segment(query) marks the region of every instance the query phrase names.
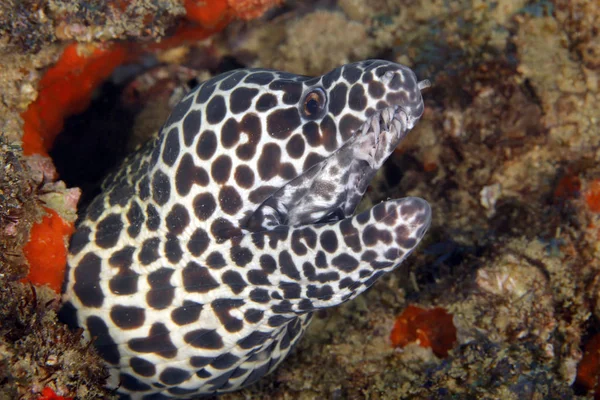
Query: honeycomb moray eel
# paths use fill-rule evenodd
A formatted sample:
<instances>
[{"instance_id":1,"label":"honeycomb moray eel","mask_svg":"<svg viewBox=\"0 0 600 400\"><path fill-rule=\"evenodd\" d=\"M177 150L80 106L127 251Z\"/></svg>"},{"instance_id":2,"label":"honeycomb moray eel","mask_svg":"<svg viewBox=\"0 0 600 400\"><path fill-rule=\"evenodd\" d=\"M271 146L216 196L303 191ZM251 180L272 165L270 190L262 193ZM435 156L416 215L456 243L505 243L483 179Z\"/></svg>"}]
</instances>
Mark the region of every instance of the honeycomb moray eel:
<instances>
[{"instance_id":1,"label":"honeycomb moray eel","mask_svg":"<svg viewBox=\"0 0 600 400\"><path fill-rule=\"evenodd\" d=\"M164 125L160 135L132 156L105 182L104 189L81 216L71 243L60 318L72 327L81 327L111 369L108 384L124 398L190 398L236 390L256 381L276 368L306 330L314 311L338 305L358 296L384 274L396 268L416 246L429 226L431 213L428 203L416 197L385 201L358 215L352 216L372 177L424 112L421 91L429 82L418 82L410 68L388 61L370 60L342 66L315 78L261 69L245 69L228 72L206 81L183 98Z\"/></svg>"}]
</instances>

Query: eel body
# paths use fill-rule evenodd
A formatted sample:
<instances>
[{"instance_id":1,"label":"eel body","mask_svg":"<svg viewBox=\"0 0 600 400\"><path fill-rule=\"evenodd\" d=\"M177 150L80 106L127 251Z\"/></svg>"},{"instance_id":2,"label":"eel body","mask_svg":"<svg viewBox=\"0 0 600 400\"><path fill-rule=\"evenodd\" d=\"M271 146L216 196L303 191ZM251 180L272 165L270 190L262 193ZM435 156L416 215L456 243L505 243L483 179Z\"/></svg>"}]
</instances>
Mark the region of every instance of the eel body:
<instances>
[{"instance_id":1,"label":"eel body","mask_svg":"<svg viewBox=\"0 0 600 400\"><path fill-rule=\"evenodd\" d=\"M255 382L278 366L303 334L314 311L351 300L372 285L379 277L397 267L417 245L430 224L430 206L419 197L386 201L361 214L352 215L372 177L423 113L421 90L427 83L418 81L410 68L387 61L371 60L343 65L318 78L260 69L245 69L228 72L206 81L183 98L164 125L158 138L135 153L105 182L104 190L80 217L76 232L72 237L60 317L71 326L82 328L110 369L109 385L124 398L190 398L232 391Z\"/></svg>"}]
</instances>

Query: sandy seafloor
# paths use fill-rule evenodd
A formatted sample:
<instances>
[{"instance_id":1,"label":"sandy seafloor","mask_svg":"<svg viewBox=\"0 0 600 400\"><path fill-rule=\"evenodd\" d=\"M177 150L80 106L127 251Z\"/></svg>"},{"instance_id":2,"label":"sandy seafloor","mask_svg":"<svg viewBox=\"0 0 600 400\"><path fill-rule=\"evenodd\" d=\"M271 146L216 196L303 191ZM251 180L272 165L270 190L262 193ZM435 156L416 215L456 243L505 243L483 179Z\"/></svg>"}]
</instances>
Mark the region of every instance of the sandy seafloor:
<instances>
[{"instance_id":1,"label":"sandy seafloor","mask_svg":"<svg viewBox=\"0 0 600 400\"><path fill-rule=\"evenodd\" d=\"M600 329L600 110L600 3L594 0L546 1L341 0L337 1L291 1L253 22L233 22L226 30L208 40L166 51L148 62L150 72L139 66L120 69L98 92L90 110L66 123L65 131L111 131L122 135L116 154L152 135L164 120L173 101L187 89L185 83L204 80L213 73L240 66L265 67L316 76L347 62L370 58L389 59L412 67L420 79L429 79L433 86L424 93L426 113L376 178L360 207L364 208L385 199L412 196L424 197L433 207L433 224L418 250L394 272L379 280L367 293L341 307L320 312L294 352L274 373L256 385L221 397L225 399L399 399L508 399L593 398L581 381L574 383L585 347ZM0 14L0 93L1 165L0 194L1 286L0 398L33 398L45 386L68 388L81 398L105 395L98 387L103 375L92 350L72 337L55 320L53 294L40 288L35 299L31 287L13 281L25 271L21 251L31 224L39 217L35 199L40 193L21 153L22 122L19 115L34 98L43 68L52 64L68 39L89 40L76 29L57 31L51 17L61 10L71 16L70 24L94 21L109 39L137 36L135 17L119 21L95 16L92 6L84 13L69 12L71 5L96 2L34 1L24 3L52 9L43 18L9 0ZM415 344L395 350L388 339L395 319L409 304L425 308L440 306L452 314L458 340L447 357L437 358L430 349ZM79 166L64 161L81 143L64 134L52 153L62 178L71 186L93 187ZM182 11L177 2L161 1L166 11L156 18L151 36L160 36ZM124 91L133 85L157 96L134 106L124 104ZM167 78L159 85L144 87L144 79L158 74ZM89 121L104 121L101 126L90 126ZM135 1L142 9L151 2Z\"/></svg>"}]
</instances>

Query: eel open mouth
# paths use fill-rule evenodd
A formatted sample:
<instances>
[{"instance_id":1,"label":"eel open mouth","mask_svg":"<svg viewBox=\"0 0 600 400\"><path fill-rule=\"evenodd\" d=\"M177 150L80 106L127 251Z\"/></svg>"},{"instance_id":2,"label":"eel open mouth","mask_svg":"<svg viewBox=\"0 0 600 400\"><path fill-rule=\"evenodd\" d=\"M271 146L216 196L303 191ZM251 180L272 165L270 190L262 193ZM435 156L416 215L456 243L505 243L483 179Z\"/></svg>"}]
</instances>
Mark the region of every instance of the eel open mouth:
<instances>
[{"instance_id":1,"label":"eel open mouth","mask_svg":"<svg viewBox=\"0 0 600 400\"><path fill-rule=\"evenodd\" d=\"M420 116L413 117L401 106L395 105L376 112L359 127L354 135L332 154L283 186L264 201L247 221L246 226L250 228L269 227L280 225L294 226L341 220L352 215L375 174L416 122Z\"/></svg>"}]
</instances>

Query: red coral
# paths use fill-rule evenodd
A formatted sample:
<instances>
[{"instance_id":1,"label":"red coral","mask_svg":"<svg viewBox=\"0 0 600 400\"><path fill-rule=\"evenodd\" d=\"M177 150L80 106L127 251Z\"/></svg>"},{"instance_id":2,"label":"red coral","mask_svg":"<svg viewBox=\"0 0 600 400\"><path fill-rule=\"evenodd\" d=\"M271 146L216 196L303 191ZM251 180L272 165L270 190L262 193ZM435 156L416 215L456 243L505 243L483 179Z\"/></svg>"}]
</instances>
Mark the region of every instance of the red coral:
<instances>
[{"instance_id":1,"label":"red coral","mask_svg":"<svg viewBox=\"0 0 600 400\"><path fill-rule=\"evenodd\" d=\"M587 190L585 196L586 202L588 206L591 211L596 213L600 213L600 179L595 179L597 180L592 181Z\"/></svg>"},{"instance_id":2,"label":"red coral","mask_svg":"<svg viewBox=\"0 0 600 400\"><path fill-rule=\"evenodd\" d=\"M600 399L600 334L595 334L585 346L583 357L579 364L577 373L576 384L583 386L587 391L595 390L595 399Z\"/></svg>"},{"instance_id":3,"label":"red coral","mask_svg":"<svg viewBox=\"0 0 600 400\"><path fill-rule=\"evenodd\" d=\"M437 307L432 309L425 309L415 306L409 305L396 320L392 331L390 335L390 339L394 347L404 347L409 344L415 342L422 347L427 347L431 348L434 354L439 357L446 357L456 341L456 329L453 324L451 315L445 309Z\"/></svg>"},{"instance_id":4,"label":"red coral","mask_svg":"<svg viewBox=\"0 0 600 400\"><path fill-rule=\"evenodd\" d=\"M71 399L73 398L60 396L55 393L53 389L49 387L45 387L42 391L41 395L39 396L38 400L73 400Z\"/></svg>"},{"instance_id":5,"label":"red coral","mask_svg":"<svg viewBox=\"0 0 600 400\"><path fill-rule=\"evenodd\" d=\"M281 4L283 0L228 0L229 6L233 9L236 16L241 19L245 20L249 20L257 18L261 16L270 8L277 5Z\"/></svg>"},{"instance_id":6,"label":"red coral","mask_svg":"<svg viewBox=\"0 0 600 400\"><path fill-rule=\"evenodd\" d=\"M99 47L71 44L64 51L58 62L46 72L40 82L38 98L28 108L22 115L24 122L23 151L25 155L38 154L47 155L47 151L51 148L56 137L63 127L63 121L67 116L82 112L88 106L94 89L112 73L113 69L125 60L127 53L124 46L119 44L107 45Z\"/></svg>"},{"instance_id":7,"label":"red coral","mask_svg":"<svg viewBox=\"0 0 600 400\"><path fill-rule=\"evenodd\" d=\"M30 238L24 249L24 253L30 265L30 270L29 274L25 280L37 285L47 284L55 291L59 294L64 275L67 252L67 243L68 237L74 232L74 227L73 223L67 222L54 210L46 208L47 214L40 223L34 225L30 232Z\"/></svg>"}]
</instances>

